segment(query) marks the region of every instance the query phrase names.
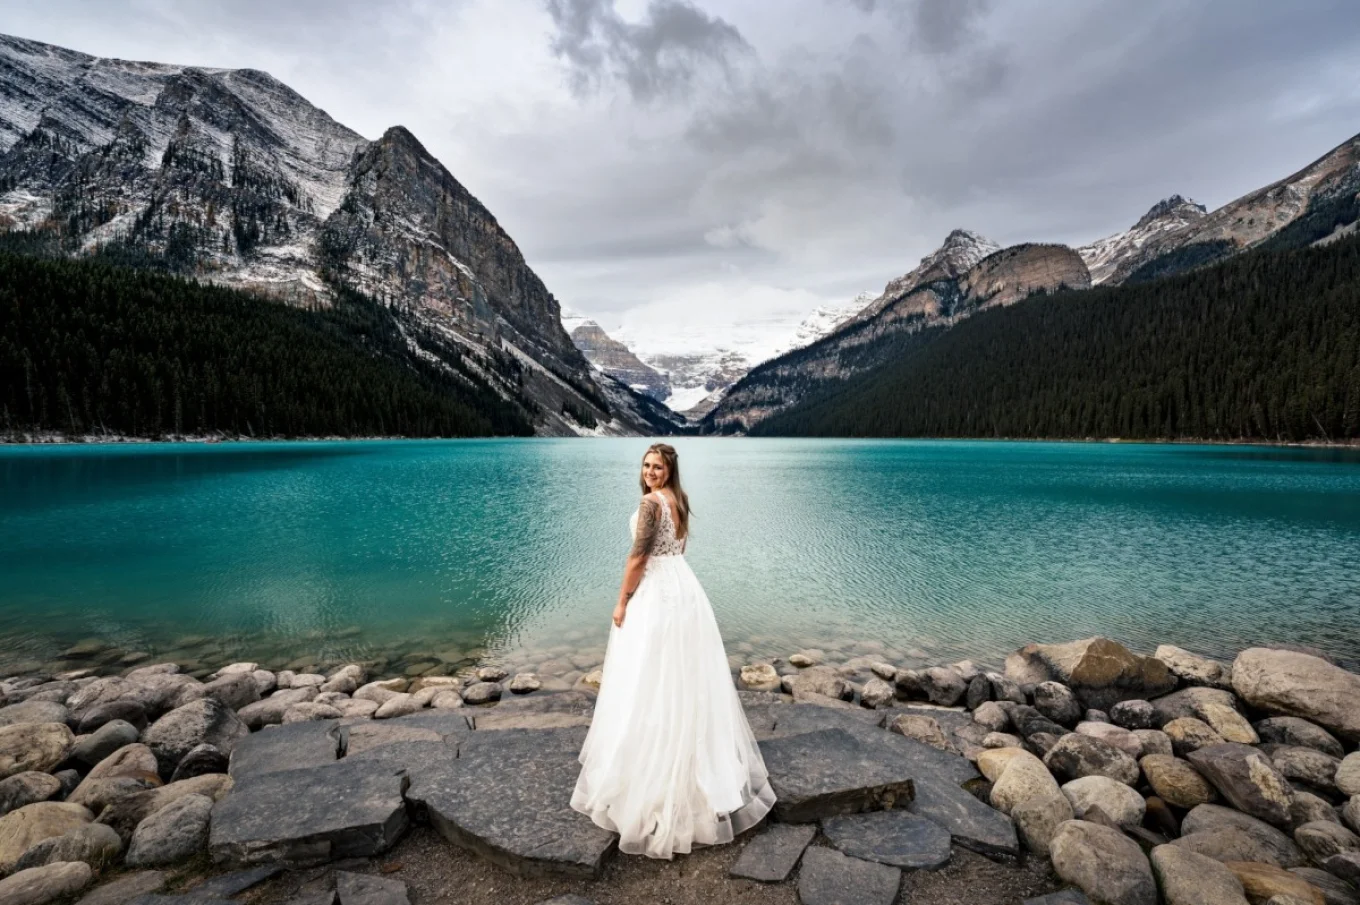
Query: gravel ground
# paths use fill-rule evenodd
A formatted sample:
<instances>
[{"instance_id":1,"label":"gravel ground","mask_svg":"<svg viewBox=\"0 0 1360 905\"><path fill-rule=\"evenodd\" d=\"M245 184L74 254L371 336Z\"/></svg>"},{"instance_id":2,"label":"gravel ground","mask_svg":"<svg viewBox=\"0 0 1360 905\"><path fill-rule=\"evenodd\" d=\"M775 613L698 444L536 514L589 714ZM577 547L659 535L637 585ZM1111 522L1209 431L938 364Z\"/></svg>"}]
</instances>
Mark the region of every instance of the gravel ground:
<instances>
[{"instance_id":1,"label":"gravel ground","mask_svg":"<svg viewBox=\"0 0 1360 905\"><path fill-rule=\"evenodd\" d=\"M728 845L698 849L669 861L613 853L608 857L602 879L520 878L474 854L444 841L430 826L416 826L387 856L287 873L255 888L244 898L252 905L281 905L297 893L326 889L332 867L385 875L407 882L413 905L531 905L564 893L577 893L601 905L714 905L717 901L756 905L798 905L795 878L775 885L728 877L728 871L758 827ZM1026 898L1055 890L1061 886L1043 858L1020 864L999 864L956 846L951 863L939 871L905 871L899 905L1018 905ZM820 835L812 844L825 844Z\"/></svg>"}]
</instances>

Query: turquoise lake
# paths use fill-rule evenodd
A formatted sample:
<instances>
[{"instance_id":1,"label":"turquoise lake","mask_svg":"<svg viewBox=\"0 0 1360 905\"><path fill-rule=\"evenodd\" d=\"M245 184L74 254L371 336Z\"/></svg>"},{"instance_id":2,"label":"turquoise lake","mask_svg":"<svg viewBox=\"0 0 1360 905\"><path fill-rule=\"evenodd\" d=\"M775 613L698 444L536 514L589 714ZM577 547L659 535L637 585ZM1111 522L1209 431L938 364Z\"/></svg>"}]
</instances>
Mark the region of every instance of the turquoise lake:
<instances>
[{"instance_id":1,"label":"turquoise lake","mask_svg":"<svg viewBox=\"0 0 1360 905\"><path fill-rule=\"evenodd\" d=\"M1222 658L1257 642L1298 642L1322 648L1353 667L1360 659L1360 454L1354 451L1244 446L674 438L694 513L687 557L709 594L733 664L814 646L845 657L864 652L906 666L969 658L993 666L1022 643L1107 635L1148 653L1163 641ZM259 661L269 667L378 657L394 665L480 659L521 666L580 649L586 663L602 653L629 543L628 520L638 501L637 470L647 439L490 440L23 446L0 448L0 671L63 663L63 650L92 638L121 654Z\"/></svg>"}]
</instances>

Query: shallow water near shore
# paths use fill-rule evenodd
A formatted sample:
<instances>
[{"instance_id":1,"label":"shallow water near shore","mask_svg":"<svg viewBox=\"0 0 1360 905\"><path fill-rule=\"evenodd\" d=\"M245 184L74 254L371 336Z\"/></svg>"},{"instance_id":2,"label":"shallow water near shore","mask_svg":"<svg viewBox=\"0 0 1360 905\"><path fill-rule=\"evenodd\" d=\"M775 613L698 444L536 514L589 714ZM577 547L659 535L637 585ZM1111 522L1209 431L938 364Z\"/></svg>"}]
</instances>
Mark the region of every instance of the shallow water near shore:
<instances>
[{"instance_id":1,"label":"shallow water near shore","mask_svg":"<svg viewBox=\"0 0 1360 905\"><path fill-rule=\"evenodd\" d=\"M89 662L110 668L154 657L213 665L248 658L276 668L369 659L412 674L479 660L532 669L549 660L561 674L601 660L639 491L635 474L647 440L496 440L102 445L0 448L0 673ZM710 595L733 665L813 647L846 657L863 654L907 666L969 658L992 666L1022 643L1107 635L1145 652L1164 642L1223 658L1257 642L1295 642L1317 646L1352 666L1360 660L1360 451L1332 449L1126 444L678 438L684 483L695 511L687 557Z\"/></svg>"}]
</instances>

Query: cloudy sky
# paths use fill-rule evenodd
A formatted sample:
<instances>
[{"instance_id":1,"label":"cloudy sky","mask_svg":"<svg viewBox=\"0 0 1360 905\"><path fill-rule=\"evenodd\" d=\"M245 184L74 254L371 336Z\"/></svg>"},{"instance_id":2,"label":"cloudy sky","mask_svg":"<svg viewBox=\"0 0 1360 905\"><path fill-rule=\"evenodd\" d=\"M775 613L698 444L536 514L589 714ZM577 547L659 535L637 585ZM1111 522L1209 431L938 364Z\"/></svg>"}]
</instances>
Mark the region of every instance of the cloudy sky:
<instances>
[{"instance_id":1,"label":"cloudy sky","mask_svg":"<svg viewBox=\"0 0 1360 905\"><path fill-rule=\"evenodd\" d=\"M1128 227L1159 198L1179 192L1213 208L1303 166L1360 129L1360 3L1339 0L468 0L0 0L0 30L98 55L268 71L368 138L397 123L407 126L492 210L563 305L619 331L643 350L661 350L716 336L739 340L781 331L821 304L842 304L910 269L954 227L967 227L1000 242L1055 241L1079 244Z\"/></svg>"}]
</instances>

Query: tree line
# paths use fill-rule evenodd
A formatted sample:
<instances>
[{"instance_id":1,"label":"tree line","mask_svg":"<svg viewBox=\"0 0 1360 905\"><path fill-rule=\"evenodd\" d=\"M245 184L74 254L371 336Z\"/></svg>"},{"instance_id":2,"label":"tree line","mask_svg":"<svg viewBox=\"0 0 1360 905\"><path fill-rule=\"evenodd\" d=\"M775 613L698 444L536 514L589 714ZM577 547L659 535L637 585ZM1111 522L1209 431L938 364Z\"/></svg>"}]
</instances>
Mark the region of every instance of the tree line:
<instances>
[{"instance_id":1,"label":"tree line","mask_svg":"<svg viewBox=\"0 0 1360 905\"><path fill-rule=\"evenodd\" d=\"M1035 296L1007 307L981 312L948 329L936 328L905 338L892 362L832 386L752 427L749 434L771 436L1198 439L1210 440L1360 441L1360 236L1316 247L1256 250L1207 267L1152 282Z\"/></svg>"}]
</instances>

